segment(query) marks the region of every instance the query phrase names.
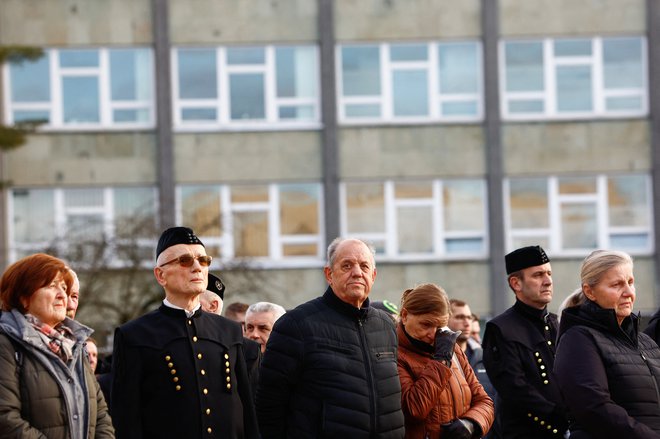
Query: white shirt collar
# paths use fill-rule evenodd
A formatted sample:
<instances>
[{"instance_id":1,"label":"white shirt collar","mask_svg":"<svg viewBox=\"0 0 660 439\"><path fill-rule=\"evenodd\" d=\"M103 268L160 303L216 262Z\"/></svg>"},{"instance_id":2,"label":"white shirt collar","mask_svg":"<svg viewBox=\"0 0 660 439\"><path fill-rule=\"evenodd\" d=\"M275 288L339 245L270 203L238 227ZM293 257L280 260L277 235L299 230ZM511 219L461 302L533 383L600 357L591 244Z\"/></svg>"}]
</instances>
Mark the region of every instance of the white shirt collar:
<instances>
[{"instance_id":1,"label":"white shirt collar","mask_svg":"<svg viewBox=\"0 0 660 439\"><path fill-rule=\"evenodd\" d=\"M185 309L175 305L170 302L165 298L163 301L163 304L168 307L175 309L182 310L185 312L187 317L191 317L201 306L201 303L197 303L199 304L191 311L189 311Z\"/></svg>"}]
</instances>

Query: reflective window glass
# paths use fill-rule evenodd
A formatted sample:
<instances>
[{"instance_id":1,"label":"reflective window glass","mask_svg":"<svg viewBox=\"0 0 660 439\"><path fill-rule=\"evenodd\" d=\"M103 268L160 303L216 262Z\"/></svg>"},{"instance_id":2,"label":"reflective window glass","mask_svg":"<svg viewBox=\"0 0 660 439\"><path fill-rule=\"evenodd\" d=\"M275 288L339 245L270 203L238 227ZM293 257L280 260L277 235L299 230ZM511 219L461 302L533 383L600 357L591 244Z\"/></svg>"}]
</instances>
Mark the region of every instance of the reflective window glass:
<instances>
[{"instance_id":1,"label":"reflective window glass","mask_svg":"<svg viewBox=\"0 0 660 439\"><path fill-rule=\"evenodd\" d=\"M250 203L269 202L269 190L268 186L262 185L236 185L231 187L231 203Z\"/></svg>"},{"instance_id":2,"label":"reflective window glass","mask_svg":"<svg viewBox=\"0 0 660 439\"><path fill-rule=\"evenodd\" d=\"M179 97L183 99L212 99L217 98L217 70L216 49L179 49L177 53Z\"/></svg>"},{"instance_id":3,"label":"reflective window glass","mask_svg":"<svg viewBox=\"0 0 660 439\"><path fill-rule=\"evenodd\" d=\"M564 204L561 208L561 229L562 247L565 249L592 249L598 247L598 231L596 218L597 214L595 203L580 203L578 204Z\"/></svg>"},{"instance_id":4,"label":"reflective window glass","mask_svg":"<svg viewBox=\"0 0 660 439\"><path fill-rule=\"evenodd\" d=\"M152 78L150 77L152 70L149 52L145 49L140 50L110 50L110 63L111 97L114 100L146 100L151 99L152 94L151 90Z\"/></svg>"},{"instance_id":5,"label":"reflective window glass","mask_svg":"<svg viewBox=\"0 0 660 439\"><path fill-rule=\"evenodd\" d=\"M592 56L592 44L591 40L580 39L576 40L563 40L562 39L554 41L554 55L560 57L567 57L588 56Z\"/></svg>"},{"instance_id":6,"label":"reflective window glass","mask_svg":"<svg viewBox=\"0 0 660 439\"><path fill-rule=\"evenodd\" d=\"M229 88L231 112L231 120L254 119L263 119L265 116L264 75L255 73L253 74L233 74L229 75Z\"/></svg>"},{"instance_id":7,"label":"reflective window glass","mask_svg":"<svg viewBox=\"0 0 660 439\"><path fill-rule=\"evenodd\" d=\"M59 53L60 67L65 68L98 67L99 63L99 55L97 50L62 49Z\"/></svg>"},{"instance_id":8,"label":"reflective window glass","mask_svg":"<svg viewBox=\"0 0 660 439\"><path fill-rule=\"evenodd\" d=\"M561 66L557 68L557 108L560 112L583 111L591 111L593 107L592 83L591 68L588 66Z\"/></svg>"},{"instance_id":9,"label":"reflective window glass","mask_svg":"<svg viewBox=\"0 0 660 439\"><path fill-rule=\"evenodd\" d=\"M21 63L13 63L9 64L11 79L11 99L15 102L41 102L50 100L50 79L49 58L45 56L33 61L24 61Z\"/></svg>"},{"instance_id":10,"label":"reflective window glass","mask_svg":"<svg viewBox=\"0 0 660 439\"><path fill-rule=\"evenodd\" d=\"M476 93L479 89L479 55L476 44L458 44L442 44L438 46L439 54L438 60L439 64L439 83L441 93Z\"/></svg>"},{"instance_id":11,"label":"reflective window glass","mask_svg":"<svg viewBox=\"0 0 660 439\"><path fill-rule=\"evenodd\" d=\"M67 208L96 207L102 207L104 204L104 193L103 189L87 188L82 188L78 189L67 189L63 191L64 195L64 207Z\"/></svg>"},{"instance_id":12,"label":"reflective window glass","mask_svg":"<svg viewBox=\"0 0 660 439\"><path fill-rule=\"evenodd\" d=\"M609 221L611 226L635 226L648 227L651 216L647 180L644 176L634 175L629 176L616 176L608 178L608 187Z\"/></svg>"},{"instance_id":13,"label":"reflective window glass","mask_svg":"<svg viewBox=\"0 0 660 439\"><path fill-rule=\"evenodd\" d=\"M412 253L433 253L433 226L432 209L429 207L401 207L397 209L397 236L399 253L403 254Z\"/></svg>"},{"instance_id":14,"label":"reflective window glass","mask_svg":"<svg viewBox=\"0 0 660 439\"><path fill-rule=\"evenodd\" d=\"M390 59L397 62L412 61L425 61L428 57L428 49L427 45L394 44L390 45Z\"/></svg>"},{"instance_id":15,"label":"reflective window glass","mask_svg":"<svg viewBox=\"0 0 660 439\"><path fill-rule=\"evenodd\" d=\"M220 236L222 231L222 215L219 190L217 186L184 186L181 190L181 207L182 223L187 225L193 229L199 236Z\"/></svg>"},{"instance_id":16,"label":"reflective window glass","mask_svg":"<svg viewBox=\"0 0 660 439\"><path fill-rule=\"evenodd\" d=\"M343 95L348 96L373 95L377 95L381 93L380 75L380 52L378 46L367 46L365 47L344 47L341 49L342 59L342 83Z\"/></svg>"},{"instance_id":17,"label":"reflective window glass","mask_svg":"<svg viewBox=\"0 0 660 439\"><path fill-rule=\"evenodd\" d=\"M346 211L347 229L349 233L360 233L385 232L385 219L384 188L382 183L351 183L346 185Z\"/></svg>"},{"instance_id":18,"label":"reflective window glass","mask_svg":"<svg viewBox=\"0 0 660 439\"><path fill-rule=\"evenodd\" d=\"M63 77L62 82L63 118L66 123L87 123L100 121L99 94L99 86L97 77Z\"/></svg>"},{"instance_id":19,"label":"reflective window glass","mask_svg":"<svg viewBox=\"0 0 660 439\"><path fill-rule=\"evenodd\" d=\"M316 53L313 47L286 47L282 48L276 48L276 65L277 93L278 97L312 97L317 95L317 70Z\"/></svg>"},{"instance_id":20,"label":"reflective window glass","mask_svg":"<svg viewBox=\"0 0 660 439\"><path fill-rule=\"evenodd\" d=\"M422 116L427 115L429 110L428 103L429 94L428 93L428 82L427 73L423 71L402 70L393 72L392 80L394 111L394 115L399 116Z\"/></svg>"},{"instance_id":21,"label":"reflective window glass","mask_svg":"<svg viewBox=\"0 0 660 439\"><path fill-rule=\"evenodd\" d=\"M236 257L267 257L269 253L268 216L266 212L237 212L233 214L233 237Z\"/></svg>"},{"instance_id":22,"label":"reflective window glass","mask_svg":"<svg viewBox=\"0 0 660 439\"><path fill-rule=\"evenodd\" d=\"M535 228L548 227L549 223L548 185L546 179L538 178L518 178L510 180L509 184L510 192L510 205L511 225L514 229L521 228Z\"/></svg>"},{"instance_id":23,"label":"reflective window glass","mask_svg":"<svg viewBox=\"0 0 660 439\"><path fill-rule=\"evenodd\" d=\"M485 230L485 219L484 186L482 181L457 181L445 181L443 185L444 217L444 225L446 230L451 231L480 230Z\"/></svg>"},{"instance_id":24,"label":"reflective window glass","mask_svg":"<svg viewBox=\"0 0 660 439\"><path fill-rule=\"evenodd\" d=\"M281 233L287 235L300 235L319 234L318 190L318 186L314 185L300 185L290 184L290 185L280 185L280 211Z\"/></svg>"},{"instance_id":25,"label":"reflective window glass","mask_svg":"<svg viewBox=\"0 0 660 439\"><path fill-rule=\"evenodd\" d=\"M265 51L263 47L234 47L230 48L227 48L227 65L257 65L265 63Z\"/></svg>"},{"instance_id":26,"label":"reflective window glass","mask_svg":"<svg viewBox=\"0 0 660 439\"><path fill-rule=\"evenodd\" d=\"M604 87L610 89L615 88L640 87L644 87L644 74L642 60L642 41L638 38L613 38L613 39L603 39Z\"/></svg>"},{"instance_id":27,"label":"reflective window glass","mask_svg":"<svg viewBox=\"0 0 660 439\"><path fill-rule=\"evenodd\" d=\"M49 189L14 189L12 192L13 214L13 241L20 243L40 242L47 243L55 238L55 213L54 191Z\"/></svg>"},{"instance_id":28,"label":"reflective window glass","mask_svg":"<svg viewBox=\"0 0 660 439\"><path fill-rule=\"evenodd\" d=\"M506 71L505 75L507 91L541 91L544 87L543 56L543 44L540 42L507 42L505 48L505 57Z\"/></svg>"}]
</instances>

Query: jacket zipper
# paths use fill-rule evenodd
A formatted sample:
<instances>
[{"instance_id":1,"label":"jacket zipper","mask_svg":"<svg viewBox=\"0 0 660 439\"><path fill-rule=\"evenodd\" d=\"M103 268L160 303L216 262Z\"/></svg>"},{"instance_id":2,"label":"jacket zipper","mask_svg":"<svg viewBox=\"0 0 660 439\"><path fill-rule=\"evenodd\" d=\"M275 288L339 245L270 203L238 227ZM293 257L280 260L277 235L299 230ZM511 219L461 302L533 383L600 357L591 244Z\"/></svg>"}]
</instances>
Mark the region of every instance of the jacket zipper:
<instances>
[{"instance_id":1,"label":"jacket zipper","mask_svg":"<svg viewBox=\"0 0 660 439\"><path fill-rule=\"evenodd\" d=\"M362 319L358 319L358 330L360 334L362 354L365 360L365 368L366 376L370 391L369 396L371 411L370 421L371 425L371 434L374 435L377 433L376 426L376 402L375 393L376 395L374 384L372 377L372 366L370 357L368 354L368 348L366 336L364 332L363 322Z\"/></svg>"},{"instance_id":2,"label":"jacket zipper","mask_svg":"<svg viewBox=\"0 0 660 439\"><path fill-rule=\"evenodd\" d=\"M660 392L656 376L653 372L653 370L648 362L646 357L643 352L644 351L640 351L640 355L649 370L650 373L653 380L654 385L656 394L656 399L658 403L659 408L660 406Z\"/></svg>"}]
</instances>

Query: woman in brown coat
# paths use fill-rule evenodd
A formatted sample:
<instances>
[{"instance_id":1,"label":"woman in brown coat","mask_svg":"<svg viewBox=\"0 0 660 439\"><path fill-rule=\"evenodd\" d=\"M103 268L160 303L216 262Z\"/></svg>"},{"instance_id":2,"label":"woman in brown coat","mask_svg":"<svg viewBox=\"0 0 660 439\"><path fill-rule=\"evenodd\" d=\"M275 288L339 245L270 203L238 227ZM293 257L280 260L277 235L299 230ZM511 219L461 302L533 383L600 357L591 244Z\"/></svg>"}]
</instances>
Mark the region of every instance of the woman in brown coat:
<instances>
[{"instance_id":1,"label":"woman in brown coat","mask_svg":"<svg viewBox=\"0 0 660 439\"><path fill-rule=\"evenodd\" d=\"M457 439L480 438L488 432L494 419L494 407L492 401L478 381L464 353L454 342L460 332L452 332L447 327L450 310L449 300L443 289L433 284L424 284L404 292L401 303L400 322L397 329L399 338L398 367L402 390L402 407L405 417L406 439Z\"/></svg>"}]
</instances>

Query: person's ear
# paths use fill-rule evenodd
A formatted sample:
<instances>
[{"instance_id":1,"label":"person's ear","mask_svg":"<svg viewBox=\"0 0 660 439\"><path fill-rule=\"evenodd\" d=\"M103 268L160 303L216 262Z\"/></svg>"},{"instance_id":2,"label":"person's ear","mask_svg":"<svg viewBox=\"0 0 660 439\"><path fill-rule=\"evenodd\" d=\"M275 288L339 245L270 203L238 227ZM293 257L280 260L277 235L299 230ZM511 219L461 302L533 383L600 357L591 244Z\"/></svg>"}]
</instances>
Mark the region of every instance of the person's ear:
<instances>
[{"instance_id":1,"label":"person's ear","mask_svg":"<svg viewBox=\"0 0 660 439\"><path fill-rule=\"evenodd\" d=\"M403 308L400 312L400 314L399 314L401 322L405 325L407 321L408 312L407 309Z\"/></svg>"},{"instance_id":2,"label":"person's ear","mask_svg":"<svg viewBox=\"0 0 660 439\"><path fill-rule=\"evenodd\" d=\"M595 295L593 290L589 285L585 284L583 285L582 286L582 291L585 296L590 300L593 301L595 301Z\"/></svg>"}]
</instances>

